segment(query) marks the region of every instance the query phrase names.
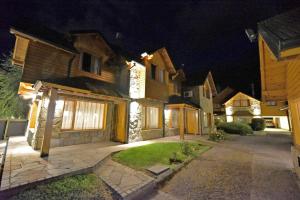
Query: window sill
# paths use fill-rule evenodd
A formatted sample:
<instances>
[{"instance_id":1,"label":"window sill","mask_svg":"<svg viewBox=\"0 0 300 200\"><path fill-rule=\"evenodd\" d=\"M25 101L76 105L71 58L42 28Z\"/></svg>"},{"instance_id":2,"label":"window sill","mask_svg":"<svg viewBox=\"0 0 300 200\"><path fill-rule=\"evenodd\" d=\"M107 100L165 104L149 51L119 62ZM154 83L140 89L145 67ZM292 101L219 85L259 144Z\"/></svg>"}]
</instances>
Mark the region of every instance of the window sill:
<instances>
[{"instance_id":1,"label":"window sill","mask_svg":"<svg viewBox=\"0 0 300 200\"><path fill-rule=\"evenodd\" d=\"M80 130L68 129L61 129L60 132L88 132L99 131L103 131L106 129L84 129Z\"/></svg>"}]
</instances>

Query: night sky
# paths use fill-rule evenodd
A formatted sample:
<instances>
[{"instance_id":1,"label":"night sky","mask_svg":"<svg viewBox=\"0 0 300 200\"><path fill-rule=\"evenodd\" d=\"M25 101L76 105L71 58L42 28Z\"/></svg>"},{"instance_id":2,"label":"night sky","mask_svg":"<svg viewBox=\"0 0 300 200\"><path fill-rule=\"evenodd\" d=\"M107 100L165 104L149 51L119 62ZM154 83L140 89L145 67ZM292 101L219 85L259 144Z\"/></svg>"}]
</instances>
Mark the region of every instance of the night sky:
<instances>
[{"instance_id":1,"label":"night sky","mask_svg":"<svg viewBox=\"0 0 300 200\"><path fill-rule=\"evenodd\" d=\"M9 26L20 19L33 20L62 32L79 29L97 29L112 43L116 43L123 46L127 51L138 54L165 46L177 68L183 67L188 79L192 81L197 81L197 74L211 68L217 86L221 88L228 86L250 94L250 84L254 82L256 89L256 94L259 98L260 90L259 58L257 42L250 43L244 31L245 28L253 28L256 32L257 22L283 12L300 6L300 0L231 0L181 1L177 0L173 1L128 1L112 0L108 1L94 0L74 0L70 1L60 0L43 1L39 0L0 0L0 53L7 53L13 49L14 37L9 34ZM121 33L121 39L115 40L116 33Z\"/></svg>"}]
</instances>

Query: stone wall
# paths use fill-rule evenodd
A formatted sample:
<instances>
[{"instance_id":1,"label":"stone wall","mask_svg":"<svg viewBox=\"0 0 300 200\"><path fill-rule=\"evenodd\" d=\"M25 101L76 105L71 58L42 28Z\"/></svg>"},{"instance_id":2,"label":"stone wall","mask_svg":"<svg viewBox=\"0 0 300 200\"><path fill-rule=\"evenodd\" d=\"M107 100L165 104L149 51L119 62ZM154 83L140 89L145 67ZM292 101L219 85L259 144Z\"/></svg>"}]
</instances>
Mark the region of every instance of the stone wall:
<instances>
[{"instance_id":1,"label":"stone wall","mask_svg":"<svg viewBox=\"0 0 300 200\"><path fill-rule=\"evenodd\" d=\"M141 132L141 136L143 140L147 140L159 138L163 137L163 129L150 129L148 130L142 130Z\"/></svg>"},{"instance_id":2,"label":"stone wall","mask_svg":"<svg viewBox=\"0 0 300 200\"><path fill-rule=\"evenodd\" d=\"M129 132L128 141L129 143L134 142L152 139L159 138L163 137L163 129L156 129L142 130L142 105L153 105L157 106L161 108L163 107L163 103L156 103L150 100L141 100L139 101L133 101L130 103L130 107L129 128Z\"/></svg>"},{"instance_id":3,"label":"stone wall","mask_svg":"<svg viewBox=\"0 0 300 200\"><path fill-rule=\"evenodd\" d=\"M142 141L143 139L141 135L142 127L142 106L139 102L135 101L134 101L130 103L130 109L129 124L129 128L128 143L139 141Z\"/></svg>"},{"instance_id":4,"label":"stone wall","mask_svg":"<svg viewBox=\"0 0 300 200\"><path fill-rule=\"evenodd\" d=\"M56 104L54 117L53 121L53 125L51 143L51 147L65 146L69 145L89 143L105 141L110 141L113 130L114 124L113 111L114 113L114 106L112 103L108 103L107 112L106 124L104 130L72 131L61 131L62 118L63 114L63 108L64 102L63 97L58 97ZM43 135L45 131L45 128L47 112L48 103L47 96L42 97L42 103L39 116L36 131L32 134L27 137L32 137L32 141L31 144L34 149L40 149L42 144Z\"/></svg>"},{"instance_id":5,"label":"stone wall","mask_svg":"<svg viewBox=\"0 0 300 200\"><path fill-rule=\"evenodd\" d=\"M166 137L171 136L179 135L179 128L166 128L165 131L165 135Z\"/></svg>"}]
</instances>

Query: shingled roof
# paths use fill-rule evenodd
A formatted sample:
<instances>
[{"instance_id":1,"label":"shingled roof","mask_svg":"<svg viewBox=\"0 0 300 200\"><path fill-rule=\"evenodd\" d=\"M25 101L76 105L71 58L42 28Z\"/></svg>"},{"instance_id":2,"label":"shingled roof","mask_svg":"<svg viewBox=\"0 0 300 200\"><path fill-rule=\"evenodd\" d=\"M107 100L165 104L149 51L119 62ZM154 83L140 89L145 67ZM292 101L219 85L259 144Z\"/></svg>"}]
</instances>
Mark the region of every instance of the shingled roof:
<instances>
[{"instance_id":1,"label":"shingled roof","mask_svg":"<svg viewBox=\"0 0 300 200\"><path fill-rule=\"evenodd\" d=\"M83 90L91 91L92 93L110 96L124 98L122 97L126 98L129 96L121 92L112 84L102 81L86 77L71 77L69 78L49 79L41 80L42 82L55 84Z\"/></svg>"},{"instance_id":2,"label":"shingled roof","mask_svg":"<svg viewBox=\"0 0 300 200\"><path fill-rule=\"evenodd\" d=\"M258 31L266 42L276 57L279 58L280 53L281 51L293 48L300 46L300 8L298 8L293 10L270 18L266 20L262 21L258 23Z\"/></svg>"},{"instance_id":3,"label":"shingled roof","mask_svg":"<svg viewBox=\"0 0 300 200\"><path fill-rule=\"evenodd\" d=\"M73 43L70 36L66 34L61 33L55 30L49 28L38 23L30 22L29 21L23 22L24 21L16 23L15 24L11 26L10 32L16 34L23 34L33 38L35 38L45 42L63 49L74 53L77 53L76 49L73 47Z\"/></svg>"}]
</instances>

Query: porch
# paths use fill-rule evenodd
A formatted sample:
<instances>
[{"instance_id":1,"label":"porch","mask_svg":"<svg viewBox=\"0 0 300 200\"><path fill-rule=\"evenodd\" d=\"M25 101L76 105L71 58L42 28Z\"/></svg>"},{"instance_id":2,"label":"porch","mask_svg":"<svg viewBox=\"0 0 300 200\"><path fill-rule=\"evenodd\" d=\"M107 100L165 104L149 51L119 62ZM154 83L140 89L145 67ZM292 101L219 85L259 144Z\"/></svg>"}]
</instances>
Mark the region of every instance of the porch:
<instances>
[{"instance_id":1,"label":"porch","mask_svg":"<svg viewBox=\"0 0 300 200\"><path fill-rule=\"evenodd\" d=\"M60 147L51 148L49 156L46 158L40 158L40 152L32 149L28 144L25 136L21 137L11 137L9 140L8 147L1 184L0 191L25 186L33 183L37 184L40 182L59 177L78 174L92 171L94 167L98 166L102 161L112 153L132 147L144 145L156 142L165 142L178 141L180 140L179 136L166 137L153 140L144 141L127 144L122 144L115 142L104 142L84 144ZM203 137L196 135L186 135L185 140L203 140Z\"/></svg>"}]
</instances>

